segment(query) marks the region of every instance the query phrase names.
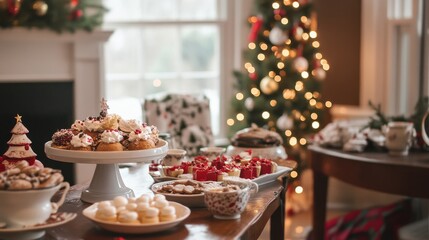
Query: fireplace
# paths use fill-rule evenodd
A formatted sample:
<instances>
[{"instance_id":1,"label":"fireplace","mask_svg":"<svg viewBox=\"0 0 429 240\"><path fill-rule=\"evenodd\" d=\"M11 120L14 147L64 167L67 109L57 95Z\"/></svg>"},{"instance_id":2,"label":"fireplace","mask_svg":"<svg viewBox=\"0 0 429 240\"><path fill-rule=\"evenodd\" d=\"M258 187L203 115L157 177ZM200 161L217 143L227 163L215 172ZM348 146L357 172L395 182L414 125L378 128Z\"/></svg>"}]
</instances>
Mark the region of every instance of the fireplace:
<instances>
[{"instance_id":1,"label":"fireplace","mask_svg":"<svg viewBox=\"0 0 429 240\"><path fill-rule=\"evenodd\" d=\"M96 165L63 163L46 158L43 147L44 143L49 140L56 129L67 128L77 119L81 119L100 113L100 101L104 94L104 76L103 45L111 35L113 31L97 30L90 32L63 33L59 34L48 30L14 28L0 30L0 142L0 155L7 149L7 142L11 136L10 131L14 125L16 113L22 115L24 124L30 131L28 136L32 142L32 147L38 156L37 158L50 167L60 168L63 172L67 181L71 183L81 183L90 179Z\"/></svg>"},{"instance_id":2,"label":"fireplace","mask_svg":"<svg viewBox=\"0 0 429 240\"><path fill-rule=\"evenodd\" d=\"M72 164L53 161L47 158L44 152L44 143L50 139L52 135L57 129L66 128L74 122L73 105L73 82L42 82L20 83L0 83L0 110L1 108L0 122L2 126L0 134L0 154L4 153L8 147L6 143L10 138L12 134L8 134L15 124L15 117L17 113L22 116L23 124L28 128L29 132L27 135L32 142L31 146L33 150L37 155L37 159L41 161L45 166L58 169L61 169L66 181L74 184L74 168Z\"/></svg>"}]
</instances>

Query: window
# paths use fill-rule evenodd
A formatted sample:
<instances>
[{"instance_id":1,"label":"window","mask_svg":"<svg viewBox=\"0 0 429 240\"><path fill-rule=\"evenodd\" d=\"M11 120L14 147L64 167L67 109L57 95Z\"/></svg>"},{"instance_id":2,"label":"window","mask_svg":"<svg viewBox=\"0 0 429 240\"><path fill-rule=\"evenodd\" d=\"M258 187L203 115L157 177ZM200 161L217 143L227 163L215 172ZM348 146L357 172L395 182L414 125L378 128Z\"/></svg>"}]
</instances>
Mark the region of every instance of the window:
<instances>
[{"instance_id":1,"label":"window","mask_svg":"<svg viewBox=\"0 0 429 240\"><path fill-rule=\"evenodd\" d=\"M213 132L217 136L224 135L222 126L227 103L223 98L227 97L224 90L232 85L230 78L234 65L226 66L230 62L223 59L233 59L237 51L226 51L234 36L228 34L234 26L233 22L228 11L235 6L234 1L206 0L130 0L124 1L104 0L104 4L110 10L105 17L104 28L115 30L105 47L105 70L106 74L105 91L112 112L116 112L127 118L133 118L142 119L142 112L135 110L141 110L141 103L146 96L162 92L187 93L204 93L210 100Z\"/></svg>"},{"instance_id":2,"label":"window","mask_svg":"<svg viewBox=\"0 0 429 240\"><path fill-rule=\"evenodd\" d=\"M403 114L407 116L414 112L414 107L419 97L419 93L422 87L420 80L420 73L421 55L420 53L423 0L382 0L378 1L366 0L362 0L362 12L361 69L361 106L367 106L369 100L376 104L380 103L386 114L395 116Z\"/></svg>"}]
</instances>

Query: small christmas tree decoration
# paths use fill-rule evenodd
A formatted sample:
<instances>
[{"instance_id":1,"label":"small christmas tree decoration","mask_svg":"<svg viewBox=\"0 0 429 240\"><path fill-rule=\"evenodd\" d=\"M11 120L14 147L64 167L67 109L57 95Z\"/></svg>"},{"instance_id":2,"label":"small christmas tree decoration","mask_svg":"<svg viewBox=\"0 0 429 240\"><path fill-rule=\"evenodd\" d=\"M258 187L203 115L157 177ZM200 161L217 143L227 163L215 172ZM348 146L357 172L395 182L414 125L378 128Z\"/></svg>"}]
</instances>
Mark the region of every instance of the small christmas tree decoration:
<instances>
[{"instance_id":1,"label":"small christmas tree decoration","mask_svg":"<svg viewBox=\"0 0 429 240\"><path fill-rule=\"evenodd\" d=\"M278 90L278 84L275 80L268 76L267 76L263 78L260 83L260 88L263 93L267 95L269 95Z\"/></svg>"},{"instance_id":2,"label":"small christmas tree decoration","mask_svg":"<svg viewBox=\"0 0 429 240\"><path fill-rule=\"evenodd\" d=\"M42 0L37 0L33 3L32 7L36 14L36 15L41 16L47 15L46 14L48 10L48 6L47 3Z\"/></svg>"},{"instance_id":3,"label":"small christmas tree decoration","mask_svg":"<svg viewBox=\"0 0 429 240\"><path fill-rule=\"evenodd\" d=\"M275 45L281 45L285 43L288 38L288 34L279 27L278 26L274 26L272 30L270 31L269 38L270 42Z\"/></svg>"},{"instance_id":4,"label":"small christmas tree decoration","mask_svg":"<svg viewBox=\"0 0 429 240\"><path fill-rule=\"evenodd\" d=\"M12 135L10 139L7 143L9 146L8 150L3 154L2 159L1 165L0 169L4 169L5 170L10 169L15 167L19 162L24 161L28 162L28 165L35 165L40 167L44 167L42 163L36 159L37 154L32 151L31 145L31 141L26 134L30 132L28 130L22 123L22 118L19 114L15 117L16 123L11 131Z\"/></svg>"}]
</instances>

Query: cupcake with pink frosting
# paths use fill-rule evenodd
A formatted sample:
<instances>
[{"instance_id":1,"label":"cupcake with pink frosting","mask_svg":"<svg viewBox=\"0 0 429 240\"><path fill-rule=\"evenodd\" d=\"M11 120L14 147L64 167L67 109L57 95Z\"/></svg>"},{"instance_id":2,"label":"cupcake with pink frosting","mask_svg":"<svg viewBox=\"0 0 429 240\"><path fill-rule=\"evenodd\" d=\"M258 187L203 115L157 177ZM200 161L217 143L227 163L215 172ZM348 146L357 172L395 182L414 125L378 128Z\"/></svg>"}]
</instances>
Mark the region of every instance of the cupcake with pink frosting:
<instances>
[{"instance_id":1,"label":"cupcake with pink frosting","mask_svg":"<svg viewBox=\"0 0 429 240\"><path fill-rule=\"evenodd\" d=\"M87 151L91 151L92 150L93 140L90 136L82 132L77 135L73 136L70 143L71 145L70 149L73 150Z\"/></svg>"},{"instance_id":2,"label":"cupcake with pink frosting","mask_svg":"<svg viewBox=\"0 0 429 240\"><path fill-rule=\"evenodd\" d=\"M128 139L129 143L128 148L130 150L141 150L155 148L156 144L158 141L156 135L156 140L155 142L154 131L155 131L153 127L148 126L145 124L143 124L140 129L137 129L129 133Z\"/></svg>"},{"instance_id":3,"label":"cupcake with pink frosting","mask_svg":"<svg viewBox=\"0 0 429 240\"><path fill-rule=\"evenodd\" d=\"M122 139L123 141L123 136L121 131L117 130L105 130L101 135L100 141L96 148L97 151L123 151L123 147L121 143Z\"/></svg>"}]
</instances>

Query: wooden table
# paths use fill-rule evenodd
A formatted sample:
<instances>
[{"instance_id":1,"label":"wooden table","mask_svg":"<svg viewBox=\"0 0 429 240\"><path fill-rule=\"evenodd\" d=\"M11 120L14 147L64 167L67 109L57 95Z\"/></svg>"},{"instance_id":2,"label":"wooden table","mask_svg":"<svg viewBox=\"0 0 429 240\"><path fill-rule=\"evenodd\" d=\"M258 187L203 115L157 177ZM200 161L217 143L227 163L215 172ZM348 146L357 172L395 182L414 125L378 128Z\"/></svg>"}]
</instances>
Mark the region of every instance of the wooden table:
<instances>
[{"instance_id":1,"label":"wooden table","mask_svg":"<svg viewBox=\"0 0 429 240\"><path fill-rule=\"evenodd\" d=\"M73 186L67 196L66 201L59 211L62 212L73 212L78 213L76 219L66 224L51 229L47 231L44 239L92 239L90 240L107 239L112 240L116 237L123 237L128 240L133 239L227 239L257 239L261 233L269 219L271 219L271 239L284 239L284 193L287 175L281 177L285 181L278 181L262 186L259 190L259 192L251 197L245 210L242 214L240 219L234 220L220 220L216 219L208 212L207 208L191 208L191 215L182 223L168 231L144 235L131 235L114 233L103 230L99 228L91 221L82 215L82 210L91 205L80 200L81 191L87 187L87 184ZM121 169L121 173L124 181L127 186L134 190L136 196L149 191L149 187L154 182L148 173L148 165L141 165L134 167Z\"/></svg>"},{"instance_id":2,"label":"wooden table","mask_svg":"<svg viewBox=\"0 0 429 240\"><path fill-rule=\"evenodd\" d=\"M386 152L377 152L347 153L340 150L329 149L313 145L308 147L309 151L309 161L314 174L314 186L313 229L313 239L324 239L324 232L326 213L326 206L328 178L333 177L356 186L377 191L420 198L429 198L429 191L426 187L422 187L422 181L429 179L429 153L419 152L412 152L407 156L391 156Z\"/></svg>"}]
</instances>

